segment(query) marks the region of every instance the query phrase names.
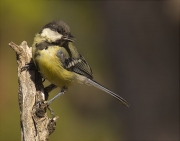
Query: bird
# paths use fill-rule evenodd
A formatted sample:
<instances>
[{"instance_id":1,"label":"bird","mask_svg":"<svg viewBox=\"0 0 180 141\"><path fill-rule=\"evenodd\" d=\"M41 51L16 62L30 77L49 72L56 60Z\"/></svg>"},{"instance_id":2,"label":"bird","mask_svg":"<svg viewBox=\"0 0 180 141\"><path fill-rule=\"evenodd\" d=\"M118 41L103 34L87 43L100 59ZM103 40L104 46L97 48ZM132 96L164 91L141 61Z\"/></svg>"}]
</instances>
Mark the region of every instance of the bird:
<instances>
[{"instance_id":1,"label":"bird","mask_svg":"<svg viewBox=\"0 0 180 141\"><path fill-rule=\"evenodd\" d=\"M70 28L64 21L60 20L53 20L42 27L40 31L35 35L34 40L32 46L32 56L34 63L36 67L43 77L56 86L61 88L61 92L49 101L50 104L53 101L62 94L64 94L68 88L68 87L77 82L83 84L94 86L99 89L109 94L114 97L128 107L129 107L129 103L124 99L122 97L103 86L97 82L93 79L93 73L91 68L85 59L78 51L76 47L74 46L75 38L70 32Z\"/></svg>"}]
</instances>

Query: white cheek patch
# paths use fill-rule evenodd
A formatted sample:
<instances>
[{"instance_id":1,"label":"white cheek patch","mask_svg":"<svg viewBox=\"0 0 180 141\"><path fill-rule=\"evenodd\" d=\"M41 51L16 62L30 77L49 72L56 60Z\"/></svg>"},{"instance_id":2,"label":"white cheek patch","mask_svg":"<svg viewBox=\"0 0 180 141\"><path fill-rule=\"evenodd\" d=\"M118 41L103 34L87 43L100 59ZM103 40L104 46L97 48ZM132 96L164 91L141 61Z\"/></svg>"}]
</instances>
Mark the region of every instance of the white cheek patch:
<instances>
[{"instance_id":1,"label":"white cheek patch","mask_svg":"<svg viewBox=\"0 0 180 141\"><path fill-rule=\"evenodd\" d=\"M49 28L45 28L45 30L44 28L41 34L41 36L45 37L51 40L51 41L55 41L61 39L63 35L58 33L58 32L50 30Z\"/></svg>"}]
</instances>

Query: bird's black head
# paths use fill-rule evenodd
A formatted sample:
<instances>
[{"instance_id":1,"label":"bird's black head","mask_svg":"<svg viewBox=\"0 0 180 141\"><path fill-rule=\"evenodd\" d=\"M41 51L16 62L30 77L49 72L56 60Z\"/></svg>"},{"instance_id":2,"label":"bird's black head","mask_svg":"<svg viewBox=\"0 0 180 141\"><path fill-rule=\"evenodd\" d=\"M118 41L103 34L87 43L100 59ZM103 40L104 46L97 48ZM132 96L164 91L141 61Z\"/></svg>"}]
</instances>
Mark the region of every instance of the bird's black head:
<instances>
[{"instance_id":1,"label":"bird's black head","mask_svg":"<svg viewBox=\"0 0 180 141\"><path fill-rule=\"evenodd\" d=\"M75 38L71 35L69 26L64 22L60 20L57 20L53 21L47 24L43 27L39 33L42 36L46 38L50 41L54 43L59 43L61 44L67 42L73 42Z\"/></svg>"}]
</instances>

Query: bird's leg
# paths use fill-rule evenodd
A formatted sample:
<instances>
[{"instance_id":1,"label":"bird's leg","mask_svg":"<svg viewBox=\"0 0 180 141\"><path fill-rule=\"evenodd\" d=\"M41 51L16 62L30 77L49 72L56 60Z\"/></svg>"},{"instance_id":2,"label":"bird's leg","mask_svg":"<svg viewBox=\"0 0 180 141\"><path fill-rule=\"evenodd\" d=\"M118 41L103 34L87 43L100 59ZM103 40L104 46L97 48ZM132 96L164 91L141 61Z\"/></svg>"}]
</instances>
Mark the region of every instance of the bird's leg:
<instances>
[{"instance_id":1,"label":"bird's leg","mask_svg":"<svg viewBox=\"0 0 180 141\"><path fill-rule=\"evenodd\" d=\"M50 84L50 85L44 88L45 98L45 100L47 100L49 95L47 94L50 92L54 89L58 87L57 86L53 84Z\"/></svg>"},{"instance_id":2,"label":"bird's leg","mask_svg":"<svg viewBox=\"0 0 180 141\"><path fill-rule=\"evenodd\" d=\"M25 70L27 71L28 70L32 70L39 71L38 67L34 64L35 63L31 61L30 63L26 63L25 66L24 65L21 69L21 72ZM45 79L41 74L42 80L43 83L45 80Z\"/></svg>"},{"instance_id":3,"label":"bird's leg","mask_svg":"<svg viewBox=\"0 0 180 141\"><path fill-rule=\"evenodd\" d=\"M48 101L47 102L48 105L50 105L53 101L66 92L67 88L65 87L64 86L61 90L61 92L57 94L57 95Z\"/></svg>"},{"instance_id":4,"label":"bird's leg","mask_svg":"<svg viewBox=\"0 0 180 141\"><path fill-rule=\"evenodd\" d=\"M55 89L56 87L57 89L57 86L53 84L50 84L50 85L44 88L44 90L47 94L48 93Z\"/></svg>"},{"instance_id":5,"label":"bird's leg","mask_svg":"<svg viewBox=\"0 0 180 141\"><path fill-rule=\"evenodd\" d=\"M26 65L21 68L21 72L25 70L37 70L37 68L33 62L29 62L31 63L24 64Z\"/></svg>"},{"instance_id":6,"label":"bird's leg","mask_svg":"<svg viewBox=\"0 0 180 141\"><path fill-rule=\"evenodd\" d=\"M49 110L51 115L54 117L55 117L54 114L54 112L49 106L53 101L66 92L67 88L65 87L64 86L61 90L61 92L59 93L54 97L48 101L45 101L45 103L47 106L48 110ZM57 87L56 85L52 84L51 84L45 88L45 92L49 92L53 90L53 89Z\"/></svg>"}]
</instances>

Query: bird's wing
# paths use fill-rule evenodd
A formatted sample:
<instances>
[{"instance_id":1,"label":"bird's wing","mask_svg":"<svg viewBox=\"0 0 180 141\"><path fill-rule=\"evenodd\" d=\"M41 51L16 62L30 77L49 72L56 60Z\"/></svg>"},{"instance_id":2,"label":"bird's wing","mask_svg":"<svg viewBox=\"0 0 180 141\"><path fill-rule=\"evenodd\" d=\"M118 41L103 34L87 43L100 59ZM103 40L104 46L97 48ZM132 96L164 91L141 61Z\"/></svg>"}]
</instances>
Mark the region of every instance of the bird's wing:
<instances>
[{"instance_id":1,"label":"bird's wing","mask_svg":"<svg viewBox=\"0 0 180 141\"><path fill-rule=\"evenodd\" d=\"M67 64L66 67L68 70L75 72L79 74L87 77L91 79L92 79L92 71L90 67L87 63L83 56L80 55L78 58L69 58L65 60L66 64Z\"/></svg>"},{"instance_id":2,"label":"bird's wing","mask_svg":"<svg viewBox=\"0 0 180 141\"><path fill-rule=\"evenodd\" d=\"M76 48L72 48L66 49L68 48L61 47L58 51L56 55L57 55L57 56L60 60L66 70L71 71L87 77L88 78L92 79L93 78L92 74L93 74L91 69L90 67L82 55L81 55L77 52Z\"/></svg>"}]
</instances>

